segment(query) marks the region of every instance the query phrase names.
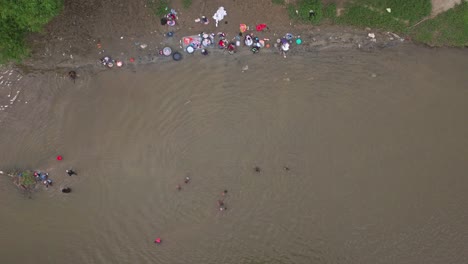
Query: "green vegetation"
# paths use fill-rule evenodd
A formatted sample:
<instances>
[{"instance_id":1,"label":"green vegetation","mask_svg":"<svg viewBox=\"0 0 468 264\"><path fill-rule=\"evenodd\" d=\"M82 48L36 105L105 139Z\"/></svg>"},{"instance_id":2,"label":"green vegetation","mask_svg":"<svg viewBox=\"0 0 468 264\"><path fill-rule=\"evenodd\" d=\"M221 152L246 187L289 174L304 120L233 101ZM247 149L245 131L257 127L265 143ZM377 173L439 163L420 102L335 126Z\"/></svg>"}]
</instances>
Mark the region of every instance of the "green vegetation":
<instances>
[{"instance_id":1,"label":"green vegetation","mask_svg":"<svg viewBox=\"0 0 468 264\"><path fill-rule=\"evenodd\" d=\"M385 8L383 11L379 10L374 11L365 6L357 4L350 4L345 10L344 14L341 15L337 21L338 23L363 27L369 27L389 30L393 31L402 32L406 29L408 25L406 21L398 19L398 18L390 13L386 13Z\"/></svg>"},{"instance_id":2,"label":"green vegetation","mask_svg":"<svg viewBox=\"0 0 468 264\"><path fill-rule=\"evenodd\" d=\"M183 0L183 7L187 9L191 7L190 6L192 5L192 0Z\"/></svg>"},{"instance_id":3,"label":"green vegetation","mask_svg":"<svg viewBox=\"0 0 468 264\"><path fill-rule=\"evenodd\" d=\"M384 13L388 14L392 17L399 20L405 20L414 23L429 15L430 15L432 6L431 4L431 0L413 0L409 1L405 0L359 0L354 3L359 5L368 7L370 11L371 9L375 12L380 14ZM391 13L386 12L386 8L391 8Z\"/></svg>"},{"instance_id":4,"label":"green vegetation","mask_svg":"<svg viewBox=\"0 0 468 264\"><path fill-rule=\"evenodd\" d=\"M148 0L148 4L153 11L157 16L161 17L166 15L170 9L169 8L169 0Z\"/></svg>"},{"instance_id":5,"label":"green vegetation","mask_svg":"<svg viewBox=\"0 0 468 264\"><path fill-rule=\"evenodd\" d=\"M27 188L30 187L31 187L36 184L36 181L33 172L29 171L23 171L20 176L19 183Z\"/></svg>"},{"instance_id":6,"label":"green vegetation","mask_svg":"<svg viewBox=\"0 0 468 264\"><path fill-rule=\"evenodd\" d=\"M0 19L0 65L10 60L18 61L22 58L26 56L29 52L24 42L24 38L26 31L17 29L17 25L11 20L6 20Z\"/></svg>"},{"instance_id":7,"label":"green vegetation","mask_svg":"<svg viewBox=\"0 0 468 264\"><path fill-rule=\"evenodd\" d=\"M323 7L323 18L326 19L331 20L332 22L336 21L337 15L336 17L337 7L335 3L330 3L332 4L328 4Z\"/></svg>"},{"instance_id":8,"label":"green vegetation","mask_svg":"<svg viewBox=\"0 0 468 264\"><path fill-rule=\"evenodd\" d=\"M272 0L272 3L275 4L280 5L284 5L285 3L285 1L283 0Z\"/></svg>"},{"instance_id":9,"label":"green vegetation","mask_svg":"<svg viewBox=\"0 0 468 264\"><path fill-rule=\"evenodd\" d=\"M371 27L399 32L406 32L409 26L419 21L430 14L431 10L431 0L414 0L410 1L400 0L358 0L351 2L346 6L344 14L338 19L338 23L366 27ZM387 12L386 8L390 8L391 12Z\"/></svg>"},{"instance_id":10,"label":"green vegetation","mask_svg":"<svg viewBox=\"0 0 468 264\"><path fill-rule=\"evenodd\" d=\"M420 24L415 26L414 25L426 18L431 14L431 0L358 0L348 1L344 8L344 12L338 17L336 15L337 4L332 4L323 5L321 0L299 0L294 4L288 4L287 7L290 18L305 23L319 24L323 20L344 25L352 25L360 27L369 27L382 30L386 30L411 35L417 41L436 46L441 46L445 45L454 46L468 46L468 2L464 1L459 5L452 9L432 19L428 19ZM309 10L314 10L316 15L309 18ZM284 3L284 1L272 0L273 3L280 4ZM386 11L389 7L390 12Z\"/></svg>"},{"instance_id":11,"label":"green vegetation","mask_svg":"<svg viewBox=\"0 0 468 264\"><path fill-rule=\"evenodd\" d=\"M441 46L445 45L465 47L468 46L468 2L463 1L463 2L454 8L446 12L439 15L433 19L427 20L413 28L413 34L415 40L435 46Z\"/></svg>"},{"instance_id":12,"label":"green vegetation","mask_svg":"<svg viewBox=\"0 0 468 264\"><path fill-rule=\"evenodd\" d=\"M24 41L25 35L30 32L39 32L46 23L59 13L63 4L63 0L0 0L0 63L4 63L10 60L14 60L18 61L28 55L29 51Z\"/></svg>"},{"instance_id":13,"label":"green vegetation","mask_svg":"<svg viewBox=\"0 0 468 264\"><path fill-rule=\"evenodd\" d=\"M290 18L298 20L305 23L318 24L321 22L323 14L322 9L323 5L321 0L298 0L296 4L288 4L287 8ZM311 10L315 12L316 15L310 16L310 12Z\"/></svg>"}]
</instances>

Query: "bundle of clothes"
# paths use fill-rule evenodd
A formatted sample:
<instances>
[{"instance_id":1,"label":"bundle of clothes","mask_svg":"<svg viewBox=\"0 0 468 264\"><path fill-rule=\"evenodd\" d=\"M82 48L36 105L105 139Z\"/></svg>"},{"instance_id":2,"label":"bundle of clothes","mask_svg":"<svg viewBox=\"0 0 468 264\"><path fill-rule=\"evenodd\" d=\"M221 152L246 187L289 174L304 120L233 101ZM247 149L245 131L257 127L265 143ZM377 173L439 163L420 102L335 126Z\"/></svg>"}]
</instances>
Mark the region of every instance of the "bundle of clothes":
<instances>
[{"instance_id":1,"label":"bundle of clothes","mask_svg":"<svg viewBox=\"0 0 468 264\"><path fill-rule=\"evenodd\" d=\"M173 9L171 9L171 10L165 17L161 18L161 25L175 26L176 24L177 16L177 12Z\"/></svg>"},{"instance_id":2,"label":"bundle of clothes","mask_svg":"<svg viewBox=\"0 0 468 264\"><path fill-rule=\"evenodd\" d=\"M117 65L117 67L122 67L123 63L122 61L118 60L117 61L108 56L101 58L101 60L100 60L103 65L108 67L111 68L115 65Z\"/></svg>"},{"instance_id":3,"label":"bundle of clothes","mask_svg":"<svg viewBox=\"0 0 468 264\"><path fill-rule=\"evenodd\" d=\"M43 183L47 188L49 185L52 186L53 182L48 176L48 173L39 171L35 171L34 174L34 178L35 176L36 181Z\"/></svg>"}]
</instances>

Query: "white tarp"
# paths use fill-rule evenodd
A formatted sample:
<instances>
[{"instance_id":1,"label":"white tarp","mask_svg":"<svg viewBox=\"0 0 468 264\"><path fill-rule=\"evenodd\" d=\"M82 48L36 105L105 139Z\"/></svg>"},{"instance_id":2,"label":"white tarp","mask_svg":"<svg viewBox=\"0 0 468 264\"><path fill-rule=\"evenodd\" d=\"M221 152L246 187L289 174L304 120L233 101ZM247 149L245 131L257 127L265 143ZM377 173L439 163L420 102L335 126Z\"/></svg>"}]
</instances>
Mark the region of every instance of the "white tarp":
<instances>
[{"instance_id":1,"label":"white tarp","mask_svg":"<svg viewBox=\"0 0 468 264\"><path fill-rule=\"evenodd\" d=\"M222 20L227 14L226 9L225 11L224 7L219 7L216 13L214 14L213 19L214 19L216 23L216 27L218 26L218 22Z\"/></svg>"}]
</instances>

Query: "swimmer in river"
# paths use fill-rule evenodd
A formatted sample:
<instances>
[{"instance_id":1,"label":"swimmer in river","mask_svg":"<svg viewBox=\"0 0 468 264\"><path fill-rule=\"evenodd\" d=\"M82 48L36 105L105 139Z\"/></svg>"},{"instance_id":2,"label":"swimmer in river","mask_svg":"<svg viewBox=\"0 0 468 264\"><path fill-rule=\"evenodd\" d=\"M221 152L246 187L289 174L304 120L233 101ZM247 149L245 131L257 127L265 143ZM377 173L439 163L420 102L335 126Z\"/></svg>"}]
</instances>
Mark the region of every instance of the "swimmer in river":
<instances>
[{"instance_id":1,"label":"swimmer in river","mask_svg":"<svg viewBox=\"0 0 468 264\"><path fill-rule=\"evenodd\" d=\"M70 176L75 175L77 175L77 173L71 169L67 170L66 169L66 173Z\"/></svg>"},{"instance_id":2,"label":"swimmer in river","mask_svg":"<svg viewBox=\"0 0 468 264\"><path fill-rule=\"evenodd\" d=\"M190 177L188 176L186 176L184 182L185 184L186 182L186 184L190 182Z\"/></svg>"},{"instance_id":3,"label":"swimmer in river","mask_svg":"<svg viewBox=\"0 0 468 264\"><path fill-rule=\"evenodd\" d=\"M225 205L223 200L218 200L218 206L220 211L228 210L227 209L227 207Z\"/></svg>"},{"instance_id":4,"label":"swimmer in river","mask_svg":"<svg viewBox=\"0 0 468 264\"><path fill-rule=\"evenodd\" d=\"M43 183L47 189L50 185L51 187L53 183L52 180L48 179L46 180L44 180Z\"/></svg>"},{"instance_id":5,"label":"swimmer in river","mask_svg":"<svg viewBox=\"0 0 468 264\"><path fill-rule=\"evenodd\" d=\"M72 191L70 187L64 187L66 188L62 188L61 192L62 190L62 193L70 193Z\"/></svg>"},{"instance_id":6,"label":"swimmer in river","mask_svg":"<svg viewBox=\"0 0 468 264\"><path fill-rule=\"evenodd\" d=\"M69 78L73 80L74 83L76 78L77 76L77 75L75 71L69 71L68 74Z\"/></svg>"},{"instance_id":7,"label":"swimmer in river","mask_svg":"<svg viewBox=\"0 0 468 264\"><path fill-rule=\"evenodd\" d=\"M225 196L228 192L229 191L225 190L222 192L222 196Z\"/></svg>"},{"instance_id":8,"label":"swimmer in river","mask_svg":"<svg viewBox=\"0 0 468 264\"><path fill-rule=\"evenodd\" d=\"M179 183L176 187L176 188L179 192L182 188L180 184Z\"/></svg>"},{"instance_id":9,"label":"swimmer in river","mask_svg":"<svg viewBox=\"0 0 468 264\"><path fill-rule=\"evenodd\" d=\"M284 165L284 169L285 171L289 171L291 169L289 167L285 166Z\"/></svg>"},{"instance_id":10,"label":"swimmer in river","mask_svg":"<svg viewBox=\"0 0 468 264\"><path fill-rule=\"evenodd\" d=\"M257 166L255 167L254 168L255 172L259 173L260 171L261 173L261 168Z\"/></svg>"}]
</instances>

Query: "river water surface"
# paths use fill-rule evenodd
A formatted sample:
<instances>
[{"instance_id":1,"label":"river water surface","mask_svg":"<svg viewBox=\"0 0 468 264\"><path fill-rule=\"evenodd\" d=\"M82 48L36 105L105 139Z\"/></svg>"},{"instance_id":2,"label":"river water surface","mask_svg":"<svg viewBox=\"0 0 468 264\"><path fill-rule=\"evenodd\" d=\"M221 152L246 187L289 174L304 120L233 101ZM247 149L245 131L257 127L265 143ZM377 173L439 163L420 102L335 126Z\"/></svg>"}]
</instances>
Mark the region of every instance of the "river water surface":
<instances>
[{"instance_id":1,"label":"river water surface","mask_svg":"<svg viewBox=\"0 0 468 264\"><path fill-rule=\"evenodd\" d=\"M30 99L28 104L18 104L0 124L0 170L22 167L47 169L56 185L25 196L14 188L8 177L0 177L0 263L360 263L468 263L468 191L468 52L461 50L437 50L408 46L371 53L352 51L316 53L283 58L269 54L239 57L233 56L189 57L180 62L169 61L154 65L92 73L83 70L75 85L61 75L50 73L25 77L18 85L24 86L23 101ZM219 212L216 203L224 189L229 190L224 200L228 210ZM68 177L64 172L71 165L79 176ZM73 188L72 194L62 194L59 189L65 185ZM164 240L160 246L152 242L157 236ZM58 153L65 157L60 162L53 159ZM191 183L183 184L185 175L190 175ZM182 191L176 191L177 183L182 185Z\"/></svg>"}]
</instances>

